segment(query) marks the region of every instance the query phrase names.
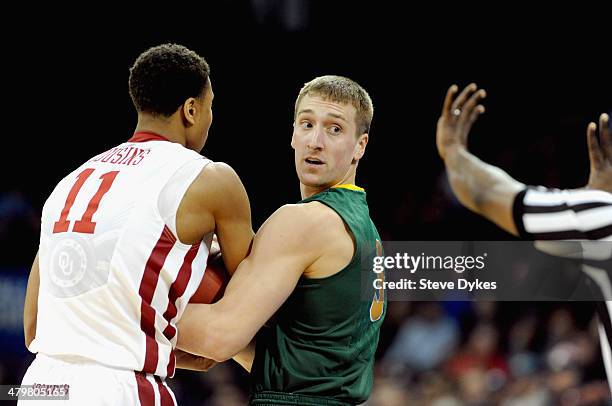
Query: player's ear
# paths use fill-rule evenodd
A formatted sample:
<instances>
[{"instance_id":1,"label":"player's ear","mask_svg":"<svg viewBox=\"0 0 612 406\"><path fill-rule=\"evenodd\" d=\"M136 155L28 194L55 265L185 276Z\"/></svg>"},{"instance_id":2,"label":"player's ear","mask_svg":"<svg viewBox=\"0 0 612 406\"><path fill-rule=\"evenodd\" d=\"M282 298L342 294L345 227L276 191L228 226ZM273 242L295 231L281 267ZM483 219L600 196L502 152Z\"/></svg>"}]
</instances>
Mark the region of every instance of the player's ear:
<instances>
[{"instance_id":1,"label":"player's ear","mask_svg":"<svg viewBox=\"0 0 612 406\"><path fill-rule=\"evenodd\" d=\"M291 141L291 146L294 150L295 148L295 121L292 126L293 126L293 131Z\"/></svg>"},{"instance_id":2,"label":"player's ear","mask_svg":"<svg viewBox=\"0 0 612 406\"><path fill-rule=\"evenodd\" d=\"M369 139L369 137L368 133L364 133L359 137L357 142L355 146L354 155L354 160L358 161L358 160L362 158L365 152L366 147Z\"/></svg>"},{"instance_id":3,"label":"player's ear","mask_svg":"<svg viewBox=\"0 0 612 406\"><path fill-rule=\"evenodd\" d=\"M197 106L196 105L196 99L192 97L186 100L183 104L182 109L182 115L184 119L186 125L190 126L195 124L195 115Z\"/></svg>"}]
</instances>

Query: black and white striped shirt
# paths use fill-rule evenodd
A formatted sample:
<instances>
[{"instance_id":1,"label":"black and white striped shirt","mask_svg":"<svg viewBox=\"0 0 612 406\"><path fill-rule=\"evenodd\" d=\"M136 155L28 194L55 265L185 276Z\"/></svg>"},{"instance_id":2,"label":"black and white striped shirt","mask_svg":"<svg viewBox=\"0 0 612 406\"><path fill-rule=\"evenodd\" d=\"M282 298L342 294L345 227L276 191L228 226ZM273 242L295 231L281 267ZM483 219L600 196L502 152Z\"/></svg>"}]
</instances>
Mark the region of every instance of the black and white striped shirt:
<instances>
[{"instance_id":1,"label":"black and white striped shirt","mask_svg":"<svg viewBox=\"0 0 612 406\"><path fill-rule=\"evenodd\" d=\"M527 240L585 240L612 241L612 193L598 190L564 190L528 187L516 196L513 207L514 221L520 236ZM596 246L589 257L588 248L584 250L584 258L590 260L582 268L599 287L606 301L597 303L597 310L600 322L599 330L602 354L608 377L608 381L612 392L612 279L609 266L596 266L597 262L610 264L612 242Z\"/></svg>"}]
</instances>

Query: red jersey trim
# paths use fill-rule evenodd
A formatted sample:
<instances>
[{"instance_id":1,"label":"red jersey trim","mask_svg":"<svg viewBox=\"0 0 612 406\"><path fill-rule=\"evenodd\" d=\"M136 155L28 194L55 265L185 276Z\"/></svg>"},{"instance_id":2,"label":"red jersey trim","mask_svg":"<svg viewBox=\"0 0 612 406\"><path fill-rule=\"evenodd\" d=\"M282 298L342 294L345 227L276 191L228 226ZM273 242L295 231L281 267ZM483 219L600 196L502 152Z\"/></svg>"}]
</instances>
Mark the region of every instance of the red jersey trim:
<instances>
[{"instance_id":1,"label":"red jersey trim","mask_svg":"<svg viewBox=\"0 0 612 406\"><path fill-rule=\"evenodd\" d=\"M137 132L127 141L130 142L136 142L159 141L169 141L168 139L161 135L155 133L147 132Z\"/></svg>"},{"instance_id":2,"label":"red jersey trim","mask_svg":"<svg viewBox=\"0 0 612 406\"><path fill-rule=\"evenodd\" d=\"M163 315L168 324L167 325L163 332L164 336L169 340L173 339L176 333L176 328L172 326L171 321L177 314L177 308L176 303L179 297L182 297L191 278L193 261L197 255L200 247L200 243L192 245L192 246L184 257L183 263L174 282L172 284L169 290L169 300L167 308ZM171 351L169 361L167 368L167 378L174 376L176 359L173 351Z\"/></svg>"},{"instance_id":3,"label":"red jersey trim","mask_svg":"<svg viewBox=\"0 0 612 406\"><path fill-rule=\"evenodd\" d=\"M155 397L154 388L152 384L147 380L146 375L142 372L135 372L135 376L137 384L138 392L139 402L141 406L155 406Z\"/></svg>"},{"instance_id":4,"label":"red jersey trim","mask_svg":"<svg viewBox=\"0 0 612 406\"><path fill-rule=\"evenodd\" d=\"M161 406L175 406L174 400L173 399L168 389L165 385L165 384L158 376L154 376L154 379L157 384L160 396L160 402Z\"/></svg>"},{"instance_id":5,"label":"red jersey trim","mask_svg":"<svg viewBox=\"0 0 612 406\"><path fill-rule=\"evenodd\" d=\"M176 241L167 226L164 226L158 241L150 255L145 267L139 290L139 294L141 298L141 329L146 335L145 361L142 372L155 374L158 362L158 345L155 336L155 320L156 312L151 304L156 289L160 274L162 268L166 258Z\"/></svg>"}]
</instances>

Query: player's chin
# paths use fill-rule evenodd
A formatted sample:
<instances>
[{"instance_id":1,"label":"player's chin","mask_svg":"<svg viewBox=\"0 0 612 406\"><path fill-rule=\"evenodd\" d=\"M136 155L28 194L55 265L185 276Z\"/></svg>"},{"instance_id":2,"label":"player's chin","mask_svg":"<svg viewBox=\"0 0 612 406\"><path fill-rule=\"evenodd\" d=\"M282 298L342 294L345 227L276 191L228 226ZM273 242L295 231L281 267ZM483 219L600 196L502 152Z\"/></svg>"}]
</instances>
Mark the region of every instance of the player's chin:
<instances>
[{"instance_id":1,"label":"player's chin","mask_svg":"<svg viewBox=\"0 0 612 406\"><path fill-rule=\"evenodd\" d=\"M297 174L302 184L309 187L321 187L326 185L329 183L320 175L314 173L308 172L302 172Z\"/></svg>"}]
</instances>

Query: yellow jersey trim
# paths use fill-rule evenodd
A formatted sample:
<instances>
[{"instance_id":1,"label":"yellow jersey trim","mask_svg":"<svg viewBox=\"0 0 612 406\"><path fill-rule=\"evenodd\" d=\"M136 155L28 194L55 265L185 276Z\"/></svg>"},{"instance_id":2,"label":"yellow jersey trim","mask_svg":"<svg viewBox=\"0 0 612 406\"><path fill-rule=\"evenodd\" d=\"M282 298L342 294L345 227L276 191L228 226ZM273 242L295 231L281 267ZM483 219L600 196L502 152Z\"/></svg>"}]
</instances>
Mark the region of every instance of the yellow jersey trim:
<instances>
[{"instance_id":1,"label":"yellow jersey trim","mask_svg":"<svg viewBox=\"0 0 612 406\"><path fill-rule=\"evenodd\" d=\"M336 185L331 188L344 188L346 189L358 191L365 192L365 189L362 188L352 184L339 184L341 185Z\"/></svg>"}]
</instances>

